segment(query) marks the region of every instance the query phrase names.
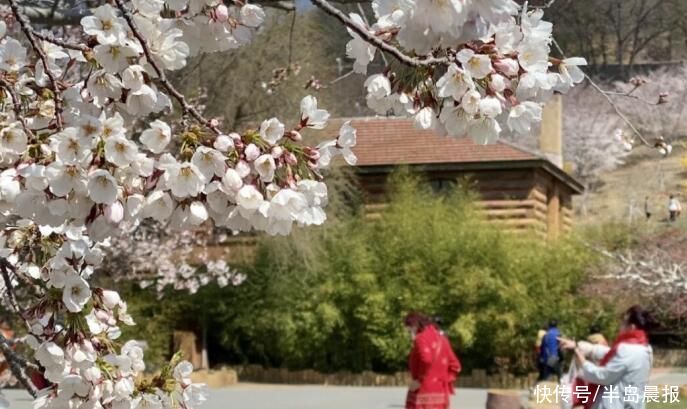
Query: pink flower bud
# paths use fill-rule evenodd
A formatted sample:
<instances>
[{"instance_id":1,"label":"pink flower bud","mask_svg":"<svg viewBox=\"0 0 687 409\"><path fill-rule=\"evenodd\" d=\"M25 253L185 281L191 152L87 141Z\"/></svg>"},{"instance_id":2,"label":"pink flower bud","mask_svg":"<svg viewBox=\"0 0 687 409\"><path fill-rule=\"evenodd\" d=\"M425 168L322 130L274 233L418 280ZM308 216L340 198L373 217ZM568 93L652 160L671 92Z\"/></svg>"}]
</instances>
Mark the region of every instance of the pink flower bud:
<instances>
[{"instance_id":1,"label":"pink flower bud","mask_svg":"<svg viewBox=\"0 0 687 409\"><path fill-rule=\"evenodd\" d=\"M283 155L284 151L284 149L280 146L276 146L272 148L271 153L272 157L276 158L274 159L278 158Z\"/></svg>"},{"instance_id":2,"label":"pink flower bud","mask_svg":"<svg viewBox=\"0 0 687 409\"><path fill-rule=\"evenodd\" d=\"M103 322L107 321L109 319L110 315L109 313L103 310L99 310L98 308L95 313L96 318L100 321Z\"/></svg>"},{"instance_id":3,"label":"pink flower bud","mask_svg":"<svg viewBox=\"0 0 687 409\"><path fill-rule=\"evenodd\" d=\"M251 143L246 147L244 151L245 159L252 162L260 156L260 150L256 145Z\"/></svg>"},{"instance_id":4,"label":"pink flower bud","mask_svg":"<svg viewBox=\"0 0 687 409\"><path fill-rule=\"evenodd\" d=\"M316 162L320 159L320 154L318 150L311 147L305 147L303 150L310 160L312 160Z\"/></svg>"},{"instance_id":5,"label":"pink flower bud","mask_svg":"<svg viewBox=\"0 0 687 409\"><path fill-rule=\"evenodd\" d=\"M519 71L519 65L517 61L513 59L509 58L504 58L494 62L494 66L496 70L504 74L505 76L510 77L517 75Z\"/></svg>"},{"instance_id":6,"label":"pink flower bud","mask_svg":"<svg viewBox=\"0 0 687 409\"><path fill-rule=\"evenodd\" d=\"M229 12L227 7L223 4L220 4L215 8L213 13L215 21L222 22L222 23L227 21L229 16Z\"/></svg>"},{"instance_id":7,"label":"pink flower bud","mask_svg":"<svg viewBox=\"0 0 687 409\"><path fill-rule=\"evenodd\" d=\"M291 152L286 152L284 156L284 159L287 164L293 166L297 164L298 162L296 155Z\"/></svg>"},{"instance_id":8,"label":"pink flower bud","mask_svg":"<svg viewBox=\"0 0 687 409\"><path fill-rule=\"evenodd\" d=\"M298 142L302 140L302 135L297 131L293 130L289 132L288 137L294 141Z\"/></svg>"},{"instance_id":9,"label":"pink flower bud","mask_svg":"<svg viewBox=\"0 0 687 409\"><path fill-rule=\"evenodd\" d=\"M228 135L232 140L234 144L234 147L239 150L243 149L245 145L242 140L240 135L237 133L233 132Z\"/></svg>"}]
</instances>

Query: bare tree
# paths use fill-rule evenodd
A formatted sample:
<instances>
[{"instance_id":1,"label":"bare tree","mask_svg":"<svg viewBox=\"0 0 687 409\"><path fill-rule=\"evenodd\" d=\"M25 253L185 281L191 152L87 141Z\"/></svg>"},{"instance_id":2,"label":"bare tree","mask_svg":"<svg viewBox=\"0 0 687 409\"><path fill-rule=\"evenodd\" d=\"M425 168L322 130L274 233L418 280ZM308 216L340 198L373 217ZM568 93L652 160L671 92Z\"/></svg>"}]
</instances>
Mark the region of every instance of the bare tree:
<instances>
[{"instance_id":1,"label":"bare tree","mask_svg":"<svg viewBox=\"0 0 687 409\"><path fill-rule=\"evenodd\" d=\"M628 68L639 62L657 60L670 60L685 54L685 48L678 48L682 42L676 39L684 36L684 16L687 6L682 0L565 0L555 2L551 8L557 28L556 37L567 51L585 56L593 66L604 66L615 63L619 69L618 74L622 77L628 73Z\"/></svg>"},{"instance_id":2,"label":"bare tree","mask_svg":"<svg viewBox=\"0 0 687 409\"><path fill-rule=\"evenodd\" d=\"M682 65L677 67L664 69L653 72L642 79L648 83L634 90L633 84L623 83L616 83L616 89L621 93L631 92L632 98L618 98L617 103L643 134L655 138L662 137L669 142L687 134L687 128L684 124L684 117L687 112L687 66Z\"/></svg>"}]
</instances>

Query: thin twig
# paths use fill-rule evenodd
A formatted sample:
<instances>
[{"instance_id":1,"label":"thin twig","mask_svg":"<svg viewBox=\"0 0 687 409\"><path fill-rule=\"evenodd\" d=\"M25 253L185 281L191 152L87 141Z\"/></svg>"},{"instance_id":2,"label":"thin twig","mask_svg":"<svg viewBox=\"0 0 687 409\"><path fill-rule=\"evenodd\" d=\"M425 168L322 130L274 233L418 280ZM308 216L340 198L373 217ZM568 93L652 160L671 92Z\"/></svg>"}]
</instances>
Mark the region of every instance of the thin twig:
<instances>
[{"instance_id":1,"label":"thin twig","mask_svg":"<svg viewBox=\"0 0 687 409\"><path fill-rule=\"evenodd\" d=\"M593 88L599 92L608 102L612 107L617 115L632 131L639 139L641 142L647 146L653 147L654 144L649 143L629 119L624 115L615 102L599 85L594 82L590 76L586 73L583 74L585 78ZM566 58L564 52L560 46L554 38L553 43L556 48L563 58Z\"/></svg>"},{"instance_id":2,"label":"thin twig","mask_svg":"<svg viewBox=\"0 0 687 409\"><path fill-rule=\"evenodd\" d=\"M5 355L13 375L17 378L32 397L36 398L37 394L37 390L26 374L21 365L29 362L13 350L10 346L10 342L0 331L0 351ZM25 365L26 368L29 365Z\"/></svg>"},{"instance_id":3,"label":"thin twig","mask_svg":"<svg viewBox=\"0 0 687 409\"><path fill-rule=\"evenodd\" d=\"M55 108L55 116L58 130L63 130L62 111L62 107L63 103L60 89L56 78L50 69L47 56L42 48L41 44L38 43L37 38L29 20L21 11L15 0L8 0L14 16L20 24L21 28L29 42L43 64L44 70L50 81L51 87L54 94Z\"/></svg>"},{"instance_id":4,"label":"thin twig","mask_svg":"<svg viewBox=\"0 0 687 409\"><path fill-rule=\"evenodd\" d=\"M624 115L617 105L610 96L605 93L585 72L585 77L588 81L592 87L602 94L607 100L621 120L627 124L633 132L640 140L645 145L653 147L654 145L648 142L629 119Z\"/></svg>"},{"instance_id":5,"label":"thin twig","mask_svg":"<svg viewBox=\"0 0 687 409\"><path fill-rule=\"evenodd\" d=\"M10 305L15 312L16 313L21 315L21 310L15 296L11 279L9 275L9 271L8 267L9 265L12 269L14 268L6 259L2 258L0 261L0 272L2 275L5 286L6 291Z\"/></svg>"},{"instance_id":6,"label":"thin twig","mask_svg":"<svg viewBox=\"0 0 687 409\"><path fill-rule=\"evenodd\" d=\"M178 101L182 108L183 112L191 115L199 122L217 135L223 134L218 127L213 124L210 120L206 118L192 105L187 101L184 95L177 90L166 77L163 69L155 61L145 38L138 29L133 19L131 12L127 9L122 0L115 0L116 5L122 13L123 17L134 35L140 43L147 61L154 70L158 77L158 80L167 91L171 95Z\"/></svg>"},{"instance_id":7,"label":"thin twig","mask_svg":"<svg viewBox=\"0 0 687 409\"><path fill-rule=\"evenodd\" d=\"M357 7L363 20L368 27L371 26L368 20L364 9L361 3L357 3ZM385 54L384 53L380 53L382 59L385 65L388 66L389 64Z\"/></svg>"},{"instance_id":8,"label":"thin twig","mask_svg":"<svg viewBox=\"0 0 687 409\"><path fill-rule=\"evenodd\" d=\"M430 57L423 59L409 56L397 48L374 35L374 34L356 24L352 19L347 16L340 10L335 7L326 0L311 0L312 3L325 12L336 18L347 27L353 31L365 41L381 50L390 54L395 57L398 61L409 66L415 67L430 66L441 64L446 64L450 62L447 57Z\"/></svg>"},{"instance_id":9,"label":"thin twig","mask_svg":"<svg viewBox=\"0 0 687 409\"><path fill-rule=\"evenodd\" d=\"M64 48L82 52L87 52L91 50L91 48L84 44L78 44L69 42L59 39L55 38L52 34L45 34L34 30L33 33L35 37L47 42L57 45Z\"/></svg>"},{"instance_id":10,"label":"thin twig","mask_svg":"<svg viewBox=\"0 0 687 409\"><path fill-rule=\"evenodd\" d=\"M356 72L353 69L345 74L342 75L329 82L329 85L332 85L350 76Z\"/></svg>"},{"instance_id":11,"label":"thin twig","mask_svg":"<svg viewBox=\"0 0 687 409\"><path fill-rule=\"evenodd\" d=\"M3 78L0 78L0 87L5 88L10 95L13 105L13 110L15 114L16 118L21 124L24 130L27 134L33 138L33 133L28 126L22 113L22 107L21 102L14 89L12 84Z\"/></svg>"},{"instance_id":12,"label":"thin twig","mask_svg":"<svg viewBox=\"0 0 687 409\"><path fill-rule=\"evenodd\" d=\"M533 9L547 9L551 7L552 7L556 0L549 0L548 2L540 6L534 5L528 5L528 8Z\"/></svg>"},{"instance_id":13,"label":"thin twig","mask_svg":"<svg viewBox=\"0 0 687 409\"><path fill-rule=\"evenodd\" d=\"M289 44L288 53L288 57L287 72L291 71L292 58L293 50L293 37L295 25L297 14L294 9L292 13L292 19L290 25L289 34L289 38L288 42Z\"/></svg>"}]
</instances>

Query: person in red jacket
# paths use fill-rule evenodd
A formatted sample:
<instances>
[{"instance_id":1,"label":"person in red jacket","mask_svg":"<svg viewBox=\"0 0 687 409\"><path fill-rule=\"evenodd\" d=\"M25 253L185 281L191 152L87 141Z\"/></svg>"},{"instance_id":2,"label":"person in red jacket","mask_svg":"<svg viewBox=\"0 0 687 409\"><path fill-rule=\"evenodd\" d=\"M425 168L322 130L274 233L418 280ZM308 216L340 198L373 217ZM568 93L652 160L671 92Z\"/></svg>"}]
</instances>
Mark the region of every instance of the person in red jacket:
<instances>
[{"instance_id":1,"label":"person in red jacket","mask_svg":"<svg viewBox=\"0 0 687 409\"><path fill-rule=\"evenodd\" d=\"M461 364L453 351L447 338L441 334L432 319L426 315L411 311L404 319L404 324L413 337L413 345L409 358L409 370L412 378L407 395L405 409L447 409L449 405L449 398L454 392L454 384L461 369Z\"/></svg>"}]
</instances>

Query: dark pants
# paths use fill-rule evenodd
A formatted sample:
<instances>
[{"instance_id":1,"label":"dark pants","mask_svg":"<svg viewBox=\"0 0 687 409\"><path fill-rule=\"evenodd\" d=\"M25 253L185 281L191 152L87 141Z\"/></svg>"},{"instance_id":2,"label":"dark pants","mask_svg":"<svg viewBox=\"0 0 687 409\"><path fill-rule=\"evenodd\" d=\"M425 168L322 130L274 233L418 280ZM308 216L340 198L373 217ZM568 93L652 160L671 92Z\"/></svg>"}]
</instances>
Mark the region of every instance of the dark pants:
<instances>
[{"instance_id":1,"label":"dark pants","mask_svg":"<svg viewBox=\"0 0 687 409\"><path fill-rule=\"evenodd\" d=\"M550 366L543 362L539 361L539 376L537 382L546 381L553 375L557 376L558 380L560 380L562 373L561 364L559 359L559 362L553 366Z\"/></svg>"}]
</instances>

